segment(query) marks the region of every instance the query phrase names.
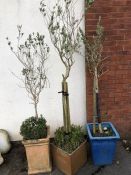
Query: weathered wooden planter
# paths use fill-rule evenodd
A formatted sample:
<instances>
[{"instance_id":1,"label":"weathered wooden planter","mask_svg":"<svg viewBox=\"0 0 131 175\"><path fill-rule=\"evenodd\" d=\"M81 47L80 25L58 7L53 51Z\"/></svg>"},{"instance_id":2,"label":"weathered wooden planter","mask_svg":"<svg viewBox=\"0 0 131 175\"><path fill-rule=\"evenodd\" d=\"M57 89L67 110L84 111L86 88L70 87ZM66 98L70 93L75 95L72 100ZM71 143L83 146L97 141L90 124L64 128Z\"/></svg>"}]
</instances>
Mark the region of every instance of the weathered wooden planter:
<instances>
[{"instance_id":1,"label":"weathered wooden planter","mask_svg":"<svg viewBox=\"0 0 131 175\"><path fill-rule=\"evenodd\" d=\"M22 141L23 144L25 148L26 152L27 159L28 163L28 174L34 174L39 173L50 172L52 170L52 166L50 156L50 143L49 128L48 130L48 134L46 138L42 139L34 140L30 140Z\"/></svg>"},{"instance_id":2,"label":"weathered wooden planter","mask_svg":"<svg viewBox=\"0 0 131 175\"><path fill-rule=\"evenodd\" d=\"M67 175L74 175L79 169L80 168L86 163L87 159L87 143L86 141L82 143L73 153L69 154L61 149L57 147L53 144L51 145L52 149L53 161L57 168Z\"/></svg>"}]
</instances>

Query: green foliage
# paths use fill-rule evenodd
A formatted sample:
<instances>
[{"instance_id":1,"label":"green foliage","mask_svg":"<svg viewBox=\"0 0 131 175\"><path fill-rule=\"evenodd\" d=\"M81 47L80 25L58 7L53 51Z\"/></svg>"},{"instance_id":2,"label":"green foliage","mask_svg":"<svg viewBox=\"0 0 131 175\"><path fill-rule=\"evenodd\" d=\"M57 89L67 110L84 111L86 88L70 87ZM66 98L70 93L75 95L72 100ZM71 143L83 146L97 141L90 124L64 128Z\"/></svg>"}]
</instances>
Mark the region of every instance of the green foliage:
<instances>
[{"instance_id":1,"label":"green foliage","mask_svg":"<svg viewBox=\"0 0 131 175\"><path fill-rule=\"evenodd\" d=\"M32 104L34 105L35 111L35 116L38 117L37 106L39 102L39 98L40 94L47 84L48 83L48 79L46 75L46 61L48 58L49 52L50 50L48 46L45 42L45 36L37 32L36 35L34 32L30 34L29 34L27 38L23 40L24 34L22 31L22 25L18 25L17 27L18 31L17 42L17 46L15 49L12 44L8 37L6 38L9 46L11 50L17 58L20 63L21 63L23 67L21 72L22 74L22 78L20 75L20 78L18 77L19 80L21 80L29 96L33 102Z\"/></svg>"},{"instance_id":2,"label":"green foliage","mask_svg":"<svg viewBox=\"0 0 131 175\"><path fill-rule=\"evenodd\" d=\"M20 133L23 137L25 140L32 139L36 139L45 138L47 135L47 127L45 118L44 118L41 114L39 118L33 117L33 116L25 120L22 124L20 128Z\"/></svg>"},{"instance_id":3,"label":"green foliage","mask_svg":"<svg viewBox=\"0 0 131 175\"><path fill-rule=\"evenodd\" d=\"M44 18L44 20L49 32L51 41L56 49L62 62L65 68L65 72L66 73L62 74L63 80L63 84L65 83L66 85L66 80L69 78L72 67L74 65L75 61L74 54L76 53L80 53L80 49L83 43L82 42L81 30L82 31L80 24L83 19L84 15L84 12L79 19L78 17L77 19L75 8L77 4L77 0L56 0L55 5L51 6L53 7L48 6L48 0L41 0L40 5L40 11L42 14ZM68 84L66 89L62 88L63 95L62 99L63 105L63 110L64 126L66 133L70 132L70 116L69 101L69 97L64 95L67 93L68 95Z\"/></svg>"},{"instance_id":4,"label":"green foliage","mask_svg":"<svg viewBox=\"0 0 131 175\"><path fill-rule=\"evenodd\" d=\"M40 3L40 12L42 13L48 28L49 34L50 32L50 37L53 44L56 49L57 50L61 60L64 65L66 69L66 72L64 76L63 74L63 78L66 80L69 77L71 68L73 65L75 60L73 59L74 53L79 52L81 45L80 24L84 16L84 13L78 20L75 15L75 10L76 1L74 0L57 0L56 3L51 9L47 6L46 1L47 0L42 0Z\"/></svg>"},{"instance_id":5,"label":"green foliage","mask_svg":"<svg viewBox=\"0 0 131 175\"><path fill-rule=\"evenodd\" d=\"M69 153L71 153L80 146L81 143L85 140L84 136L84 132L81 126L72 125L71 128L71 132L67 134L64 131L64 127L61 127L56 130L54 140L55 145L62 149L63 150Z\"/></svg>"},{"instance_id":6,"label":"green foliage","mask_svg":"<svg viewBox=\"0 0 131 175\"><path fill-rule=\"evenodd\" d=\"M97 69L98 74L98 78L101 73L102 69L102 68L101 64L104 59L102 55L103 48L104 34L104 29L102 25L101 24L101 17L99 17L99 20L96 27L96 34L91 37L93 38L86 37L84 41L85 43L86 58L87 64L88 69L91 74L95 75L95 69Z\"/></svg>"},{"instance_id":7,"label":"green foliage","mask_svg":"<svg viewBox=\"0 0 131 175\"><path fill-rule=\"evenodd\" d=\"M86 3L90 5L95 1L93 0L86 0Z\"/></svg>"}]
</instances>

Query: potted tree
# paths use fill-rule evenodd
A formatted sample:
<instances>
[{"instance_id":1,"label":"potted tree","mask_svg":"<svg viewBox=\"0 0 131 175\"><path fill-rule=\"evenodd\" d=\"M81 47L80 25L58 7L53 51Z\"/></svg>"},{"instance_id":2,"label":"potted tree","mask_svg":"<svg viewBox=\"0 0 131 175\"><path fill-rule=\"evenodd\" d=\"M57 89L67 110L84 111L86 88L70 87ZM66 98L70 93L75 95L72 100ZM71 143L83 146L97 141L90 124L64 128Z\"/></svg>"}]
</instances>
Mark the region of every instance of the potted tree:
<instances>
[{"instance_id":1,"label":"potted tree","mask_svg":"<svg viewBox=\"0 0 131 175\"><path fill-rule=\"evenodd\" d=\"M84 15L80 19L76 19L75 14L74 8L75 2L74 0L58 0L51 10L47 5L44 0L40 1L40 10L44 17L50 36L51 40L59 55L59 57L65 67L65 73L61 75L63 76L62 83L62 91L58 93L62 93L63 111L63 127L58 128L55 133L54 139L54 143L52 145L52 149L53 159L57 167L63 172L68 175L75 174L80 167L86 162L87 158L87 147L83 132L80 126L71 125L70 116L69 99L68 84L67 79L69 78L71 69L75 62L74 57L74 53L79 51L81 44L81 31L80 24L82 20Z\"/></svg>"},{"instance_id":2,"label":"potted tree","mask_svg":"<svg viewBox=\"0 0 131 175\"><path fill-rule=\"evenodd\" d=\"M96 31L96 35L94 36L90 39L87 37L85 38L83 34L83 36L85 44L86 54L86 58L88 71L89 71L93 78L93 123L88 123L87 125L87 129L89 137L92 153L93 161L95 165L102 165L111 164L114 158L116 146L116 142L120 137L118 133L112 123L108 122L102 122L101 119L100 107L99 98L99 81L100 77L104 75L107 72L104 68L105 62L108 57L104 58L102 55L103 47L103 39L104 29L101 25L100 22L101 18L100 17L97 26Z\"/></svg>"},{"instance_id":3,"label":"potted tree","mask_svg":"<svg viewBox=\"0 0 131 175\"><path fill-rule=\"evenodd\" d=\"M20 128L20 133L23 137L23 141L22 142L24 145L28 162L28 174L32 174L51 171L50 150L50 138L49 127L47 126L45 118L41 115L39 117L38 110L39 97L42 91L45 87L47 82L47 79L45 65L46 61L48 58L49 48L47 44L45 42L44 35L38 34L40 33L34 34L35 33L30 34L24 42L20 42L24 34L22 31L22 26L17 26L18 30L17 43L17 47L16 52L12 45L11 41L7 38L9 47L23 66L22 73L23 78L19 78L24 84L24 86L28 94L31 99L34 106L35 111L35 115L31 117L30 117L23 122Z\"/></svg>"}]
</instances>

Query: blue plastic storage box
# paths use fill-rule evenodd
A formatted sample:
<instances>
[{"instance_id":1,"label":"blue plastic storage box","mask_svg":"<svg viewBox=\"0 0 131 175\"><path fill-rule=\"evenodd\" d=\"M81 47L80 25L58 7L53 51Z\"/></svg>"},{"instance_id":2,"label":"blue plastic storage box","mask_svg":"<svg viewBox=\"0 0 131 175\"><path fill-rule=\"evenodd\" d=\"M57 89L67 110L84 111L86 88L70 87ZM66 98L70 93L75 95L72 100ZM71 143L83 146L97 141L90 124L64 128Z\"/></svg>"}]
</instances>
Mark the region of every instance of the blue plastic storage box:
<instances>
[{"instance_id":1,"label":"blue plastic storage box","mask_svg":"<svg viewBox=\"0 0 131 175\"><path fill-rule=\"evenodd\" d=\"M114 158L116 150L116 145L117 141L121 138L120 137L118 133L112 123L108 122L103 122L102 125L102 127L111 127L114 133L114 136L102 137L96 137L92 136L93 127L93 123L91 123L87 124L87 130L89 138L91 149L92 157L94 165L105 165L112 164L112 162Z\"/></svg>"}]
</instances>

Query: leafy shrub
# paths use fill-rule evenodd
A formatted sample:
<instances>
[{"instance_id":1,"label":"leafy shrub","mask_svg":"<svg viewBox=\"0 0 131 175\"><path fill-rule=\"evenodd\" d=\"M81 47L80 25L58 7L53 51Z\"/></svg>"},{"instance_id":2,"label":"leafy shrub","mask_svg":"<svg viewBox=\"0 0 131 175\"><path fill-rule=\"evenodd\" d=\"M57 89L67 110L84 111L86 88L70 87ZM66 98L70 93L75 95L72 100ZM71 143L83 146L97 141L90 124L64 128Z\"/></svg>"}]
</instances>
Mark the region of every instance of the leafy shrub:
<instances>
[{"instance_id":1,"label":"leafy shrub","mask_svg":"<svg viewBox=\"0 0 131 175\"><path fill-rule=\"evenodd\" d=\"M25 120L22 124L20 128L20 134L24 137L22 138L26 140L31 139L36 139L45 138L47 135L47 127L45 118L44 118L41 114L39 118L35 117L33 117L33 116Z\"/></svg>"},{"instance_id":2,"label":"leafy shrub","mask_svg":"<svg viewBox=\"0 0 131 175\"><path fill-rule=\"evenodd\" d=\"M85 140L84 133L84 131L83 131L81 126L71 125L71 132L67 134L65 133L64 128L65 127L61 127L56 130L54 140L54 144L63 150L69 153L72 153L75 149L79 147L81 143Z\"/></svg>"}]
</instances>

